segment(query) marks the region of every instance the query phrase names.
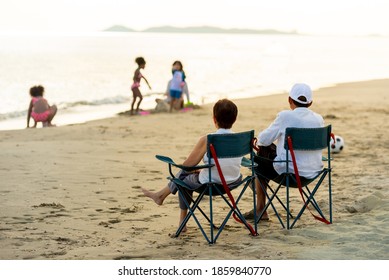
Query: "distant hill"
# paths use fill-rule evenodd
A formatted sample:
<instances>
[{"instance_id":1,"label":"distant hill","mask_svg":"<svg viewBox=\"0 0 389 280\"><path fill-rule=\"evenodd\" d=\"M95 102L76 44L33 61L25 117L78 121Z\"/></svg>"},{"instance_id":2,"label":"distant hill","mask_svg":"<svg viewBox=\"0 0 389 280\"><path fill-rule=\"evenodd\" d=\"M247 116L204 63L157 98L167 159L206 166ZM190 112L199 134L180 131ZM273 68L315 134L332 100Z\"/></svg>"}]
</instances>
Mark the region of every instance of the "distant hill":
<instances>
[{"instance_id":1,"label":"distant hill","mask_svg":"<svg viewBox=\"0 0 389 280\"><path fill-rule=\"evenodd\" d=\"M114 32L136 32L136 30L128 28L124 26L120 25L115 25L108 28L103 31Z\"/></svg>"},{"instance_id":2,"label":"distant hill","mask_svg":"<svg viewBox=\"0 0 389 280\"><path fill-rule=\"evenodd\" d=\"M297 35L297 31L287 32L271 29L258 30L254 29L237 29L239 28L225 29L216 27L208 26L183 27L164 26L156 27L149 28L141 31L137 31L126 27L125 26L115 25L103 31L126 32L136 32L159 33L211 33L234 34L282 34Z\"/></svg>"}]
</instances>

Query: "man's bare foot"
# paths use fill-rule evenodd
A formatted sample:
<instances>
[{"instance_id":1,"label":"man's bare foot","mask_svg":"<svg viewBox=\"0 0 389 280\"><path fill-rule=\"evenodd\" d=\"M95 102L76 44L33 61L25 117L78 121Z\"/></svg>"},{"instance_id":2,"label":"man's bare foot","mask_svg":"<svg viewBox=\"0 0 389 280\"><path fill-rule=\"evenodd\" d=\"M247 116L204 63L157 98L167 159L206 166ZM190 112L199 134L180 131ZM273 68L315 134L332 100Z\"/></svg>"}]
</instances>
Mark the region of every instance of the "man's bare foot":
<instances>
[{"instance_id":1,"label":"man's bare foot","mask_svg":"<svg viewBox=\"0 0 389 280\"><path fill-rule=\"evenodd\" d=\"M142 191L145 196L150 198L158 205L162 205L164 200L164 198L160 195L158 194L160 193L155 193L147 190L143 188L142 187Z\"/></svg>"},{"instance_id":2,"label":"man's bare foot","mask_svg":"<svg viewBox=\"0 0 389 280\"><path fill-rule=\"evenodd\" d=\"M248 212L243 214L244 218L247 219L254 219L254 211L252 210ZM265 221L269 220L268 214L266 210L262 215L261 220ZM256 216L257 214L257 218L258 218L261 211L257 211Z\"/></svg>"},{"instance_id":3,"label":"man's bare foot","mask_svg":"<svg viewBox=\"0 0 389 280\"><path fill-rule=\"evenodd\" d=\"M266 211L262 216L261 220L264 221L268 221L269 219L269 217Z\"/></svg>"}]
</instances>

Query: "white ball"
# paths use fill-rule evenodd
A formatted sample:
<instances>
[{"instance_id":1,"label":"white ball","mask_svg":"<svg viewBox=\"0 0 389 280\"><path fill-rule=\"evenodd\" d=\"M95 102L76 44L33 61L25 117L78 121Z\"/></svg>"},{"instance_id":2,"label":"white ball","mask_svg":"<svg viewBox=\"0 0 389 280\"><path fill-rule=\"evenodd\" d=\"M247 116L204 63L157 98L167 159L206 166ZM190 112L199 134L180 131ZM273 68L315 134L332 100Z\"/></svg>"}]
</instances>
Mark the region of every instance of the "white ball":
<instances>
[{"instance_id":1,"label":"white ball","mask_svg":"<svg viewBox=\"0 0 389 280\"><path fill-rule=\"evenodd\" d=\"M345 145L343 138L337 135L335 135L335 142L331 137L330 145L330 149L332 153L338 153L342 151Z\"/></svg>"}]
</instances>

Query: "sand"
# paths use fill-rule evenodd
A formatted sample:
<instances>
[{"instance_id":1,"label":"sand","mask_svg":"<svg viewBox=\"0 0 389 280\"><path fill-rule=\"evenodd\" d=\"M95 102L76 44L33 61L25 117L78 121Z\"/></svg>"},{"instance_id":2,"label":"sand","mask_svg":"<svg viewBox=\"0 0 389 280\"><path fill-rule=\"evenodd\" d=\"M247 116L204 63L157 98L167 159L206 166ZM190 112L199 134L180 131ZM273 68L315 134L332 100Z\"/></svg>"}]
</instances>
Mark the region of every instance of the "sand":
<instances>
[{"instance_id":1,"label":"sand","mask_svg":"<svg viewBox=\"0 0 389 280\"><path fill-rule=\"evenodd\" d=\"M1 163L0 168L0 259L20 260L25 259L92 259L336 259L389 259L389 206L388 187L389 121L389 79L342 84L315 91L313 109L323 115L327 124L332 124L334 133L343 137L347 146L341 153L333 155L333 225L326 225L316 221L308 213L304 214L294 229L288 231L282 228L270 210L270 222L259 223L259 236L253 237L239 224L231 219L215 245L209 246L192 220L188 225L188 232L177 238L170 237L177 227L178 219L177 196L169 196L161 207L142 195L141 186L155 191L166 185L168 173L167 166L155 158L156 154L168 155L178 162L182 162L196 143L199 136L214 131L211 115L212 104L184 113L167 113L133 117L123 116L81 124L50 128L30 129L0 132ZM278 111L288 108L286 93L235 101L239 108L239 116L233 131L255 130L256 134L274 119ZM240 205L243 210L249 209L251 200L249 191ZM293 194L296 207L301 205L297 190Z\"/></svg>"}]
</instances>

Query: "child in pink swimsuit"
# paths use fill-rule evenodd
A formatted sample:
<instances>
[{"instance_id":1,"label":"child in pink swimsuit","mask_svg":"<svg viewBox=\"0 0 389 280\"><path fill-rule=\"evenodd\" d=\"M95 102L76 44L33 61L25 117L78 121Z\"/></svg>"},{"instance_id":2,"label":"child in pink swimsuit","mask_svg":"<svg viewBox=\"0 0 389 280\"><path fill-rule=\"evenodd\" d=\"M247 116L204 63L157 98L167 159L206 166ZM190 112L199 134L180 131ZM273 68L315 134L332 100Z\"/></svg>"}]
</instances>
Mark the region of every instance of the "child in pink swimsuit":
<instances>
[{"instance_id":1,"label":"child in pink swimsuit","mask_svg":"<svg viewBox=\"0 0 389 280\"><path fill-rule=\"evenodd\" d=\"M38 122L42 122L43 126L46 127L51 126L55 126L51 122L57 111L57 107L54 105L49 107L47 100L43 98L44 87L40 86L35 86L30 88L30 92L31 100L28 110L27 123L27 129L29 126L31 116L34 121L34 128L36 127Z\"/></svg>"},{"instance_id":2,"label":"child in pink swimsuit","mask_svg":"<svg viewBox=\"0 0 389 280\"><path fill-rule=\"evenodd\" d=\"M139 100L137 104L136 110L136 114L138 113L140 104L143 99L143 97L139 89L141 79L143 78L147 84L150 90L151 90L151 88L146 78L141 74L140 69L144 69L146 64L146 62L143 57L137 57L135 61L138 65L138 67L135 71L133 79L133 83L131 87L131 89L133 93L133 100L131 106L131 115L135 114L134 113L134 106L137 98L139 97Z\"/></svg>"}]
</instances>

